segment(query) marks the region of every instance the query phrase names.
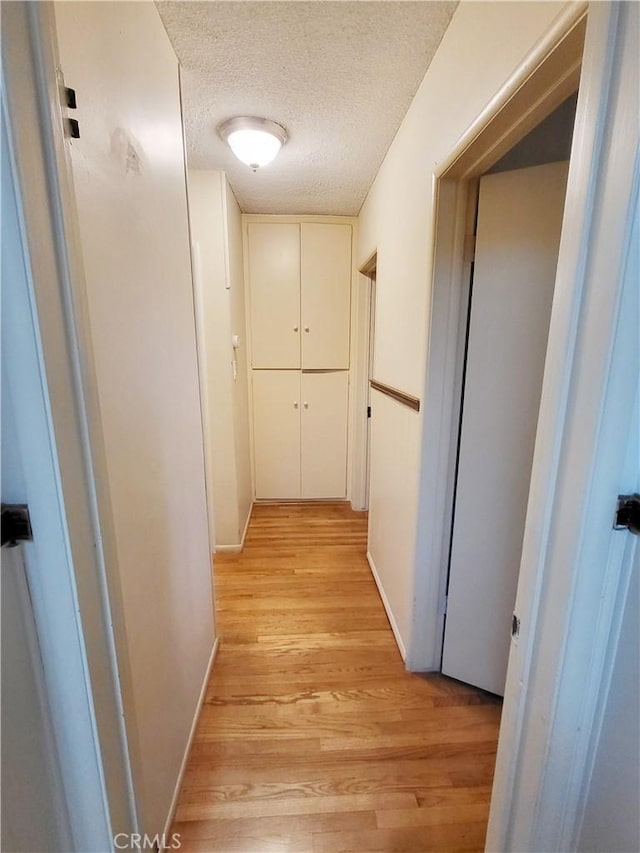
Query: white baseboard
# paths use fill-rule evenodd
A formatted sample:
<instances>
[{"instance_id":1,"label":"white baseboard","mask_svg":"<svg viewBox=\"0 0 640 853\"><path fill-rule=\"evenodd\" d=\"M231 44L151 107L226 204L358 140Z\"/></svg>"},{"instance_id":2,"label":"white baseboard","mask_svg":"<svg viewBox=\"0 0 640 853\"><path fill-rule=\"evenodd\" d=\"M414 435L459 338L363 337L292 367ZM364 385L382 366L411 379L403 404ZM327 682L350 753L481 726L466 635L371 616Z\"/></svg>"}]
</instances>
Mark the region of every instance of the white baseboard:
<instances>
[{"instance_id":1,"label":"white baseboard","mask_svg":"<svg viewBox=\"0 0 640 853\"><path fill-rule=\"evenodd\" d=\"M376 584L397 644L399 648L403 661L406 661L406 650L393 614L370 552L367 551L366 555L374 580Z\"/></svg>"},{"instance_id":2,"label":"white baseboard","mask_svg":"<svg viewBox=\"0 0 640 853\"><path fill-rule=\"evenodd\" d=\"M171 827L177 807L184 775L201 710L205 697L210 675L217 653L219 645L219 639L217 636L213 645L200 692L181 764L176 783L168 815L164 829L163 838L168 840Z\"/></svg>"},{"instance_id":3,"label":"white baseboard","mask_svg":"<svg viewBox=\"0 0 640 853\"><path fill-rule=\"evenodd\" d=\"M255 503L261 505L280 505L289 504L293 505L332 504L339 504L350 503L350 499L346 497L307 498L256 498Z\"/></svg>"},{"instance_id":4,"label":"white baseboard","mask_svg":"<svg viewBox=\"0 0 640 853\"><path fill-rule=\"evenodd\" d=\"M251 504L245 523L240 543L233 545L216 545L214 553L239 553L243 550L247 533L253 510L254 503Z\"/></svg>"}]
</instances>

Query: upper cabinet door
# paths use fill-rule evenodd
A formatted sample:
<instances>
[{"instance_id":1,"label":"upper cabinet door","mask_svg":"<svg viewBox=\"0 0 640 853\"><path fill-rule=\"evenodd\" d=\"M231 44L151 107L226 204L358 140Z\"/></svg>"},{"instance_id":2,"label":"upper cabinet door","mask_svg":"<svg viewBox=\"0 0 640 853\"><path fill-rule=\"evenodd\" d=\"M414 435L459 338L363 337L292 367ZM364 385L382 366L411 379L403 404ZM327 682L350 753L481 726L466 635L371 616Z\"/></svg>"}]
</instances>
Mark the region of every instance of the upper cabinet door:
<instances>
[{"instance_id":1,"label":"upper cabinet door","mask_svg":"<svg viewBox=\"0 0 640 853\"><path fill-rule=\"evenodd\" d=\"M349 364L350 300L351 278L351 226L338 224L305 224L301 224L302 339L302 368L307 369L347 369Z\"/></svg>"},{"instance_id":2,"label":"upper cabinet door","mask_svg":"<svg viewBox=\"0 0 640 853\"><path fill-rule=\"evenodd\" d=\"M252 348L252 367L300 369L300 226L296 224L275 224L253 223L248 226L248 252L251 314Z\"/></svg>"}]
</instances>

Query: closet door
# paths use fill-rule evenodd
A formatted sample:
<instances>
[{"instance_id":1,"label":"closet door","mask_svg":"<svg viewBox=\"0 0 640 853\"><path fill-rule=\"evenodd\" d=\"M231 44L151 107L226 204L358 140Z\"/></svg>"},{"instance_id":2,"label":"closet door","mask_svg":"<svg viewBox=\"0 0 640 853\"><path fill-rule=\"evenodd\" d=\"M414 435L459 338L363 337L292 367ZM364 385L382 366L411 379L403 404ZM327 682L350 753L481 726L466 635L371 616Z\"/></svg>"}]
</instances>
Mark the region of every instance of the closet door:
<instances>
[{"instance_id":1,"label":"closet door","mask_svg":"<svg viewBox=\"0 0 640 853\"><path fill-rule=\"evenodd\" d=\"M350 298L351 272L351 226L338 224L305 224L301 224L301 275L302 369L347 369L349 365Z\"/></svg>"},{"instance_id":2,"label":"closet door","mask_svg":"<svg viewBox=\"0 0 640 853\"><path fill-rule=\"evenodd\" d=\"M503 695L511 640L510 626L516 596L548 336L562 224L568 168L568 163L554 163L483 176L480 181L476 252L471 304L464 394L442 671L448 675L499 695Z\"/></svg>"},{"instance_id":3,"label":"closet door","mask_svg":"<svg viewBox=\"0 0 640 853\"><path fill-rule=\"evenodd\" d=\"M300 226L296 224L277 224L253 223L248 225L248 256L250 289L252 346L252 364L253 368L295 369L300 367Z\"/></svg>"},{"instance_id":4,"label":"closet door","mask_svg":"<svg viewBox=\"0 0 640 853\"><path fill-rule=\"evenodd\" d=\"M332 372L302 373L301 385L302 393L302 498L344 498L346 494L348 384L348 373L344 371Z\"/></svg>"},{"instance_id":5,"label":"closet door","mask_svg":"<svg viewBox=\"0 0 640 853\"><path fill-rule=\"evenodd\" d=\"M259 370L253 372L254 450L256 498L269 499L276 498L291 499L300 497L300 372L294 371Z\"/></svg>"}]
</instances>

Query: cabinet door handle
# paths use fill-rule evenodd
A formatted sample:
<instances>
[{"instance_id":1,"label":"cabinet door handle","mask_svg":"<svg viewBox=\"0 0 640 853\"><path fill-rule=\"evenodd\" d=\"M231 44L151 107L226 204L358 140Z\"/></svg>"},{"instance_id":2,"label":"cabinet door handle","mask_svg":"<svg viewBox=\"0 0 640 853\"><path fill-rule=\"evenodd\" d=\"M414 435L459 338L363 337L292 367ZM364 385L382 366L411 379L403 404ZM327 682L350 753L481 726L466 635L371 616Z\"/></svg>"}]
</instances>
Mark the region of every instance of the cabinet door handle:
<instances>
[{"instance_id":1,"label":"cabinet door handle","mask_svg":"<svg viewBox=\"0 0 640 853\"><path fill-rule=\"evenodd\" d=\"M299 405L298 401L294 401L293 405L294 409L298 409Z\"/></svg>"},{"instance_id":2,"label":"cabinet door handle","mask_svg":"<svg viewBox=\"0 0 640 853\"><path fill-rule=\"evenodd\" d=\"M309 403L305 401L303 404L304 409L307 410L309 409Z\"/></svg>"},{"instance_id":3,"label":"cabinet door handle","mask_svg":"<svg viewBox=\"0 0 640 853\"><path fill-rule=\"evenodd\" d=\"M308 333L310 332L310 328L309 326L305 326L304 329L305 332Z\"/></svg>"},{"instance_id":4,"label":"cabinet door handle","mask_svg":"<svg viewBox=\"0 0 640 853\"><path fill-rule=\"evenodd\" d=\"M294 325L293 330L294 332L298 332L299 331L299 327L298 325Z\"/></svg>"}]
</instances>

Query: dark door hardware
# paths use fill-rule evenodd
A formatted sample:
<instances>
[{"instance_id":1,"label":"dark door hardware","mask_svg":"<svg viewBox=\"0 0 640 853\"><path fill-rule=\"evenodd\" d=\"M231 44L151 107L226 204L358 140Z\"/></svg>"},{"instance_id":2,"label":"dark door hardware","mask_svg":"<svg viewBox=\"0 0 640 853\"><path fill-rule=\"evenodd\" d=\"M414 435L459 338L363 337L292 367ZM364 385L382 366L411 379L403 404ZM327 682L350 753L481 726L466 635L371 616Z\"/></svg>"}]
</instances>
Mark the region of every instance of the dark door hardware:
<instances>
[{"instance_id":1,"label":"dark door hardware","mask_svg":"<svg viewBox=\"0 0 640 853\"><path fill-rule=\"evenodd\" d=\"M16 547L20 541L32 541L33 538L28 507L26 504L1 504L1 546Z\"/></svg>"},{"instance_id":2,"label":"dark door hardware","mask_svg":"<svg viewBox=\"0 0 640 853\"><path fill-rule=\"evenodd\" d=\"M75 139L80 138L80 132L78 120L70 118L66 118L65 120L68 136Z\"/></svg>"},{"instance_id":3,"label":"dark door hardware","mask_svg":"<svg viewBox=\"0 0 640 853\"><path fill-rule=\"evenodd\" d=\"M636 493L631 495L619 495L618 500L614 524L614 529L619 530L627 529L636 535L640 535L640 494Z\"/></svg>"},{"instance_id":4,"label":"dark door hardware","mask_svg":"<svg viewBox=\"0 0 640 853\"><path fill-rule=\"evenodd\" d=\"M71 109L77 109L77 104L76 93L74 89L70 87L64 87L64 94L66 106Z\"/></svg>"}]
</instances>

